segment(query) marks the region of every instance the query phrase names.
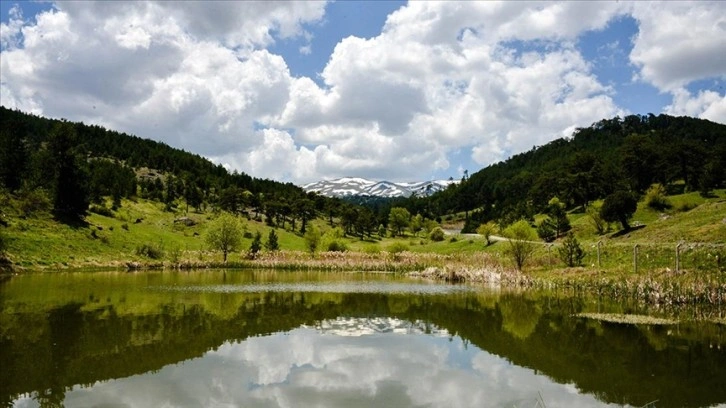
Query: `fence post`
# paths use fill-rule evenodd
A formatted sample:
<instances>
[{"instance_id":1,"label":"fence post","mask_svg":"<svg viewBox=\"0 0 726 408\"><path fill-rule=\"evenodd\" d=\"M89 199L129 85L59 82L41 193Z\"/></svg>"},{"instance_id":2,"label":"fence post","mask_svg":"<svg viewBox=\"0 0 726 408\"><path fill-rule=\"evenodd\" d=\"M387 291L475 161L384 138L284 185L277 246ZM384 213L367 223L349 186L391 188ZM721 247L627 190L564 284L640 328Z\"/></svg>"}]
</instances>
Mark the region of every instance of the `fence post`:
<instances>
[{"instance_id":1,"label":"fence post","mask_svg":"<svg viewBox=\"0 0 726 408\"><path fill-rule=\"evenodd\" d=\"M679 242L676 246L676 257L675 272L678 273L679 273L680 269L680 247L682 246L683 242Z\"/></svg>"},{"instance_id":2,"label":"fence post","mask_svg":"<svg viewBox=\"0 0 726 408\"><path fill-rule=\"evenodd\" d=\"M597 262L598 268L601 268L601 248L602 242L600 239L597 243Z\"/></svg>"},{"instance_id":3,"label":"fence post","mask_svg":"<svg viewBox=\"0 0 726 408\"><path fill-rule=\"evenodd\" d=\"M633 255L634 273L637 274L638 272L638 252L639 244L635 244L633 250Z\"/></svg>"}]
</instances>

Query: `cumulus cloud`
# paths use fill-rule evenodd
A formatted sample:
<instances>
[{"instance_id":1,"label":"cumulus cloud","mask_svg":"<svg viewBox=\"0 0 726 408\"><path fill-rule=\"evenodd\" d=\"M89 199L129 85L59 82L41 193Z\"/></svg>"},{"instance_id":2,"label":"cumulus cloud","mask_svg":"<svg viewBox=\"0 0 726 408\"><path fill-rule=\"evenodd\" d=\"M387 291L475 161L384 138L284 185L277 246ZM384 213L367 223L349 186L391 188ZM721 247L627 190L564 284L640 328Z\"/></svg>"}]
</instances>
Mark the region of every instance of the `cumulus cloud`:
<instances>
[{"instance_id":1,"label":"cumulus cloud","mask_svg":"<svg viewBox=\"0 0 726 408\"><path fill-rule=\"evenodd\" d=\"M315 46L312 28L325 21L325 2L58 2L55 8L26 21L17 8L1 27L0 90L3 105L44 115L79 120L159 140L198 153L252 175L302 183L319 179L353 175L399 181L426 178L433 172L450 169L452 156L465 154L482 167L606 117L627 114L612 100L616 90L603 84L575 44L584 32L603 29L615 17L631 13L640 24L630 58L640 78L675 96L667 112L682 112L723 122L724 96L711 90L692 95L685 90L689 82L726 73L726 20L723 3L666 3L653 6L639 3L411 2L389 15L381 34L367 39L350 36L339 41L320 74L320 82L291 74L284 58L267 50L274 42L296 37L304 41L298 52L307 53Z\"/></svg>"},{"instance_id":2,"label":"cumulus cloud","mask_svg":"<svg viewBox=\"0 0 726 408\"><path fill-rule=\"evenodd\" d=\"M633 5L633 16L638 20L639 31L634 40L634 44L630 57L632 62L641 68L640 77L665 91L674 91L695 80L712 77L726 78L726 2L684 2L654 3L638 2Z\"/></svg>"}]
</instances>

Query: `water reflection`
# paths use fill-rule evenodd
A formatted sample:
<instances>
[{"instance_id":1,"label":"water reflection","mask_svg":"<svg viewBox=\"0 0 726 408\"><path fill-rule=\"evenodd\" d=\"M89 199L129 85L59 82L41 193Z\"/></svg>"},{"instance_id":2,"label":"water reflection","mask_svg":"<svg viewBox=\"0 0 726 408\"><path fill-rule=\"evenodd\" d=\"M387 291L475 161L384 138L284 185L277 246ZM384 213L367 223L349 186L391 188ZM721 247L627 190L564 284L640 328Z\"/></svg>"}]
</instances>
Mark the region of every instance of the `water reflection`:
<instances>
[{"instance_id":1,"label":"water reflection","mask_svg":"<svg viewBox=\"0 0 726 408\"><path fill-rule=\"evenodd\" d=\"M532 370L516 366L504 359L485 352L442 329L419 322L414 323L390 318L340 318L321 322L315 327L304 327L285 332L238 342L226 342L216 350L206 353L203 357L165 367L157 373L101 383L88 388L75 389L66 394L66 405L71 406L113 406L136 407L163 406L201 407L218 406L275 406L286 407L309 406L336 407L347 406L440 406L444 407L535 406L541 394L547 405L561 407L603 406L593 396L579 394L573 386L558 384ZM17 406L33 406L32 401L25 400Z\"/></svg>"},{"instance_id":2,"label":"water reflection","mask_svg":"<svg viewBox=\"0 0 726 408\"><path fill-rule=\"evenodd\" d=\"M722 349L724 326L704 323L683 323L669 327L621 325L572 317L583 311L616 311L633 307L547 293L495 293L464 286L439 285L387 276L313 273L201 272L173 273L100 273L27 275L14 278L0 285L0 405L33 406L294 406L535 406L540 396L545 406L595 406L614 404L641 406L658 399L657 407L710 406L726 403L726 350Z\"/></svg>"}]
</instances>

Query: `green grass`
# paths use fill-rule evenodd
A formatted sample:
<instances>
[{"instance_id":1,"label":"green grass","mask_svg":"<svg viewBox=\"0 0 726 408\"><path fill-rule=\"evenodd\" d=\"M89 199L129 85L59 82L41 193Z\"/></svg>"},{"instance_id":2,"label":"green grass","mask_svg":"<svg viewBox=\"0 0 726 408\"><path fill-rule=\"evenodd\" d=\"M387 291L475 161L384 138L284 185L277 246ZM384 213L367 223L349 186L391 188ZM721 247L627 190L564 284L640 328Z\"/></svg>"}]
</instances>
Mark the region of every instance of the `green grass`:
<instances>
[{"instance_id":1,"label":"green grass","mask_svg":"<svg viewBox=\"0 0 726 408\"><path fill-rule=\"evenodd\" d=\"M76 228L56 222L48 213L22 218L13 200L5 200L4 209L9 226L4 228L10 259L16 265L28 269L107 266L121 266L130 261L153 263L169 262L173 259L214 263L221 262L221 254L209 250L204 240L207 223L216 216L210 211L203 213L166 212L162 203L139 199L134 201L124 200L121 207L109 217L91 213L87 218L88 225ZM643 228L619 235L615 234L619 226L602 236L596 234L588 216L580 211L569 214L573 230L587 252L584 262L585 270L593 269L597 263L595 243L602 240L601 269L621 273L632 272L632 245L641 244L639 264L644 272L674 267L674 245L681 240L690 243L726 243L726 190L717 190L714 197L704 198L697 193L688 193L667 197L674 207L664 212L655 211L640 203L633 219L633 224L645 224ZM428 253L442 255L472 256L487 253L501 260L507 267L506 242L495 242L487 247L483 237L466 235L447 236L444 241L434 242L421 233L420 236L388 237L381 239L375 235L371 238L344 237L340 239L352 252L372 253L405 251L417 254ZM684 249L682 261L686 269L707 270L716 268L715 256L726 257L726 251L706 247L692 246ZM243 239L240 251L230 254L229 262L242 262L255 233L260 231L264 243L272 227L242 218L242 224L249 234ZM535 272L562 270L554 247L547 251L543 244L529 264L528 270ZM290 231L290 225L276 229L281 250L305 252L306 248L298 220L296 232ZM160 259L150 259L137 253L137 248L145 245L161 248L163 255ZM187 227L173 220L185 215L196 221L196 225ZM324 219L311 221L324 233L331 228Z\"/></svg>"}]
</instances>

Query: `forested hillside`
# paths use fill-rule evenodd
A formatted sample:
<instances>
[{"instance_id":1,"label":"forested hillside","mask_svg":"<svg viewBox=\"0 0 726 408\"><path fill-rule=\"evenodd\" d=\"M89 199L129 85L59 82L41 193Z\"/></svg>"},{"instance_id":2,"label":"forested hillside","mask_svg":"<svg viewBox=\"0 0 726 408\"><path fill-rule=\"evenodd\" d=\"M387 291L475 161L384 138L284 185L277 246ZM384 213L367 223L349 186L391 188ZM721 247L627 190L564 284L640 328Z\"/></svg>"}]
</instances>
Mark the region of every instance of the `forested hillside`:
<instances>
[{"instance_id":1,"label":"forested hillside","mask_svg":"<svg viewBox=\"0 0 726 408\"><path fill-rule=\"evenodd\" d=\"M0 107L0 187L17 197L28 212L46 209L51 210L59 220L73 221L82 219L89 208L98 210L94 203L101 204L103 197L113 197L113 207L120 205L122 198L139 197L165 203L168 211L185 210L219 209L264 220L270 225L296 224L304 232L306 221L317 216L343 216L345 231L360 234L376 230L379 224L370 211L338 200L307 192L292 184L257 178L238 172L229 173L223 166L217 165L202 157L158 142L106 129L98 126L44 118Z\"/></svg>"},{"instance_id":2,"label":"forested hillside","mask_svg":"<svg viewBox=\"0 0 726 408\"><path fill-rule=\"evenodd\" d=\"M478 171L462 182L429 198L412 198L404 205L413 213L440 215L458 212L467 212L467 230L473 231L480 222L496 219L502 226L521 218L532 219L533 215L544 211L554 196L569 209L584 208L593 201L604 198L618 191L629 192L638 198L654 183L659 183L671 192L685 191L700 191L707 196L712 189L726 186L726 126L701 119L650 114L646 116L635 115L602 120L586 128L578 128L571 138L559 139Z\"/></svg>"}]
</instances>

